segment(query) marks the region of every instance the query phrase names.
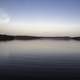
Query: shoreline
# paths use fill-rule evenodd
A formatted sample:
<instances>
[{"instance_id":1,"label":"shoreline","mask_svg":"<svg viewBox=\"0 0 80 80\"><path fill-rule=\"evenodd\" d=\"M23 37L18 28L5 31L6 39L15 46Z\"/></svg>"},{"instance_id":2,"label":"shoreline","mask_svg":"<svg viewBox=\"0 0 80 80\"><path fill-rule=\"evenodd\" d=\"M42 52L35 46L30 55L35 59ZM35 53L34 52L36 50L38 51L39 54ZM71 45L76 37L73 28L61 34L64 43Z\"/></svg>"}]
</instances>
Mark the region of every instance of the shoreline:
<instances>
[{"instance_id":1,"label":"shoreline","mask_svg":"<svg viewBox=\"0 0 80 80\"><path fill-rule=\"evenodd\" d=\"M18 40L31 40L42 39L40 40L44 39L55 40L73 40L80 41L80 37L79 36L75 37L65 36L61 36L51 37L47 37L43 36L45 37L39 36L22 36L18 35L20 36L8 35L4 35L0 34L0 41L5 41Z\"/></svg>"}]
</instances>

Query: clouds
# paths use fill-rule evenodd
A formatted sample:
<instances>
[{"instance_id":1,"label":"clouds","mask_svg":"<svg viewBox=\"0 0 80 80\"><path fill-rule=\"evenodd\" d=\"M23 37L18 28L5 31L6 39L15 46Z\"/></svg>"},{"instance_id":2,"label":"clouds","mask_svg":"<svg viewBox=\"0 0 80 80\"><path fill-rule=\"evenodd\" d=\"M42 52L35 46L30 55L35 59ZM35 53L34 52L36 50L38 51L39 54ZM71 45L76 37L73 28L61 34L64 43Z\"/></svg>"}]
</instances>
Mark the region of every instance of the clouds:
<instances>
[{"instance_id":1,"label":"clouds","mask_svg":"<svg viewBox=\"0 0 80 80\"><path fill-rule=\"evenodd\" d=\"M5 24L10 22L10 18L6 12L1 8L0 9L0 24Z\"/></svg>"}]
</instances>

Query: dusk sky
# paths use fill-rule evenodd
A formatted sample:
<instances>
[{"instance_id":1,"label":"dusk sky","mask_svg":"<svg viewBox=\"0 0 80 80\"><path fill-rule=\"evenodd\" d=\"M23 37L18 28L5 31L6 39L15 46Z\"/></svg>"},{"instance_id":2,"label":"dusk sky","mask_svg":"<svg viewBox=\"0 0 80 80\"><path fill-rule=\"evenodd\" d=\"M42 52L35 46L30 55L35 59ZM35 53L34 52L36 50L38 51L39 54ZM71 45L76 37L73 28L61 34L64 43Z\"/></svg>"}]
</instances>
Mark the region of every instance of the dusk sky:
<instances>
[{"instance_id":1,"label":"dusk sky","mask_svg":"<svg viewBox=\"0 0 80 80\"><path fill-rule=\"evenodd\" d=\"M17 35L33 35L50 36L79 36L80 34L80 0L0 0L0 33L10 34Z\"/></svg>"}]
</instances>

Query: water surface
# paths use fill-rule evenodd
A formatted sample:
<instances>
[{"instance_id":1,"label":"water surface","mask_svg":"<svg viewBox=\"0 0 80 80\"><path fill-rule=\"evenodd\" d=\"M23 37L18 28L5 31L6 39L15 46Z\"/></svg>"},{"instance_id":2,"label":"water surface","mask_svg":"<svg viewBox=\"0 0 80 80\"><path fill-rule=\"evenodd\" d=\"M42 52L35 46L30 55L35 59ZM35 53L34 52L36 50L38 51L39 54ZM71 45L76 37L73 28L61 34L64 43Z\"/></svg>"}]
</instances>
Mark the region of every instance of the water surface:
<instances>
[{"instance_id":1,"label":"water surface","mask_svg":"<svg viewBox=\"0 0 80 80\"><path fill-rule=\"evenodd\" d=\"M59 76L57 77L61 77L65 76L65 77L69 76L71 78L79 78L80 70L80 42L78 41L67 41L63 40L61 41L57 40L59 41L53 40L34 40L22 41L14 40L16 41L0 42L0 75L14 76L37 77L49 78Z\"/></svg>"}]
</instances>

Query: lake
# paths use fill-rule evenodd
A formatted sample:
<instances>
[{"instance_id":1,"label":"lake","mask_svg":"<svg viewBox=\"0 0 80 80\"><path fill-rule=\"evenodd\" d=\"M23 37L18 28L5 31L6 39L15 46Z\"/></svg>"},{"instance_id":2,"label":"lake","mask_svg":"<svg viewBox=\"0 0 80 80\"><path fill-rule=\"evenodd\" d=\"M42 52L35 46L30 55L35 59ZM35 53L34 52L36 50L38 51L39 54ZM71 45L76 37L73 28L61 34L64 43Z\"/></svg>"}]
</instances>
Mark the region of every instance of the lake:
<instances>
[{"instance_id":1,"label":"lake","mask_svg":"<svg viewBox=\"0 0 80 80\"><path fill-rule=\"evenodd\" d=\"M14 41L10 41L0 42L0 77L3 76L7 77L7 78L11 77L22 78L32 78L30 79L36 78L34 79L39 78L49 79L52 78L66 78L73 79L77 80L79 78L80 72L80 43L79 41L69 40L71 41L62 40L58 41L60 40L29 40L23 41L25 40L21 41L15 40Z\"/></svg>"}]
</instances>

